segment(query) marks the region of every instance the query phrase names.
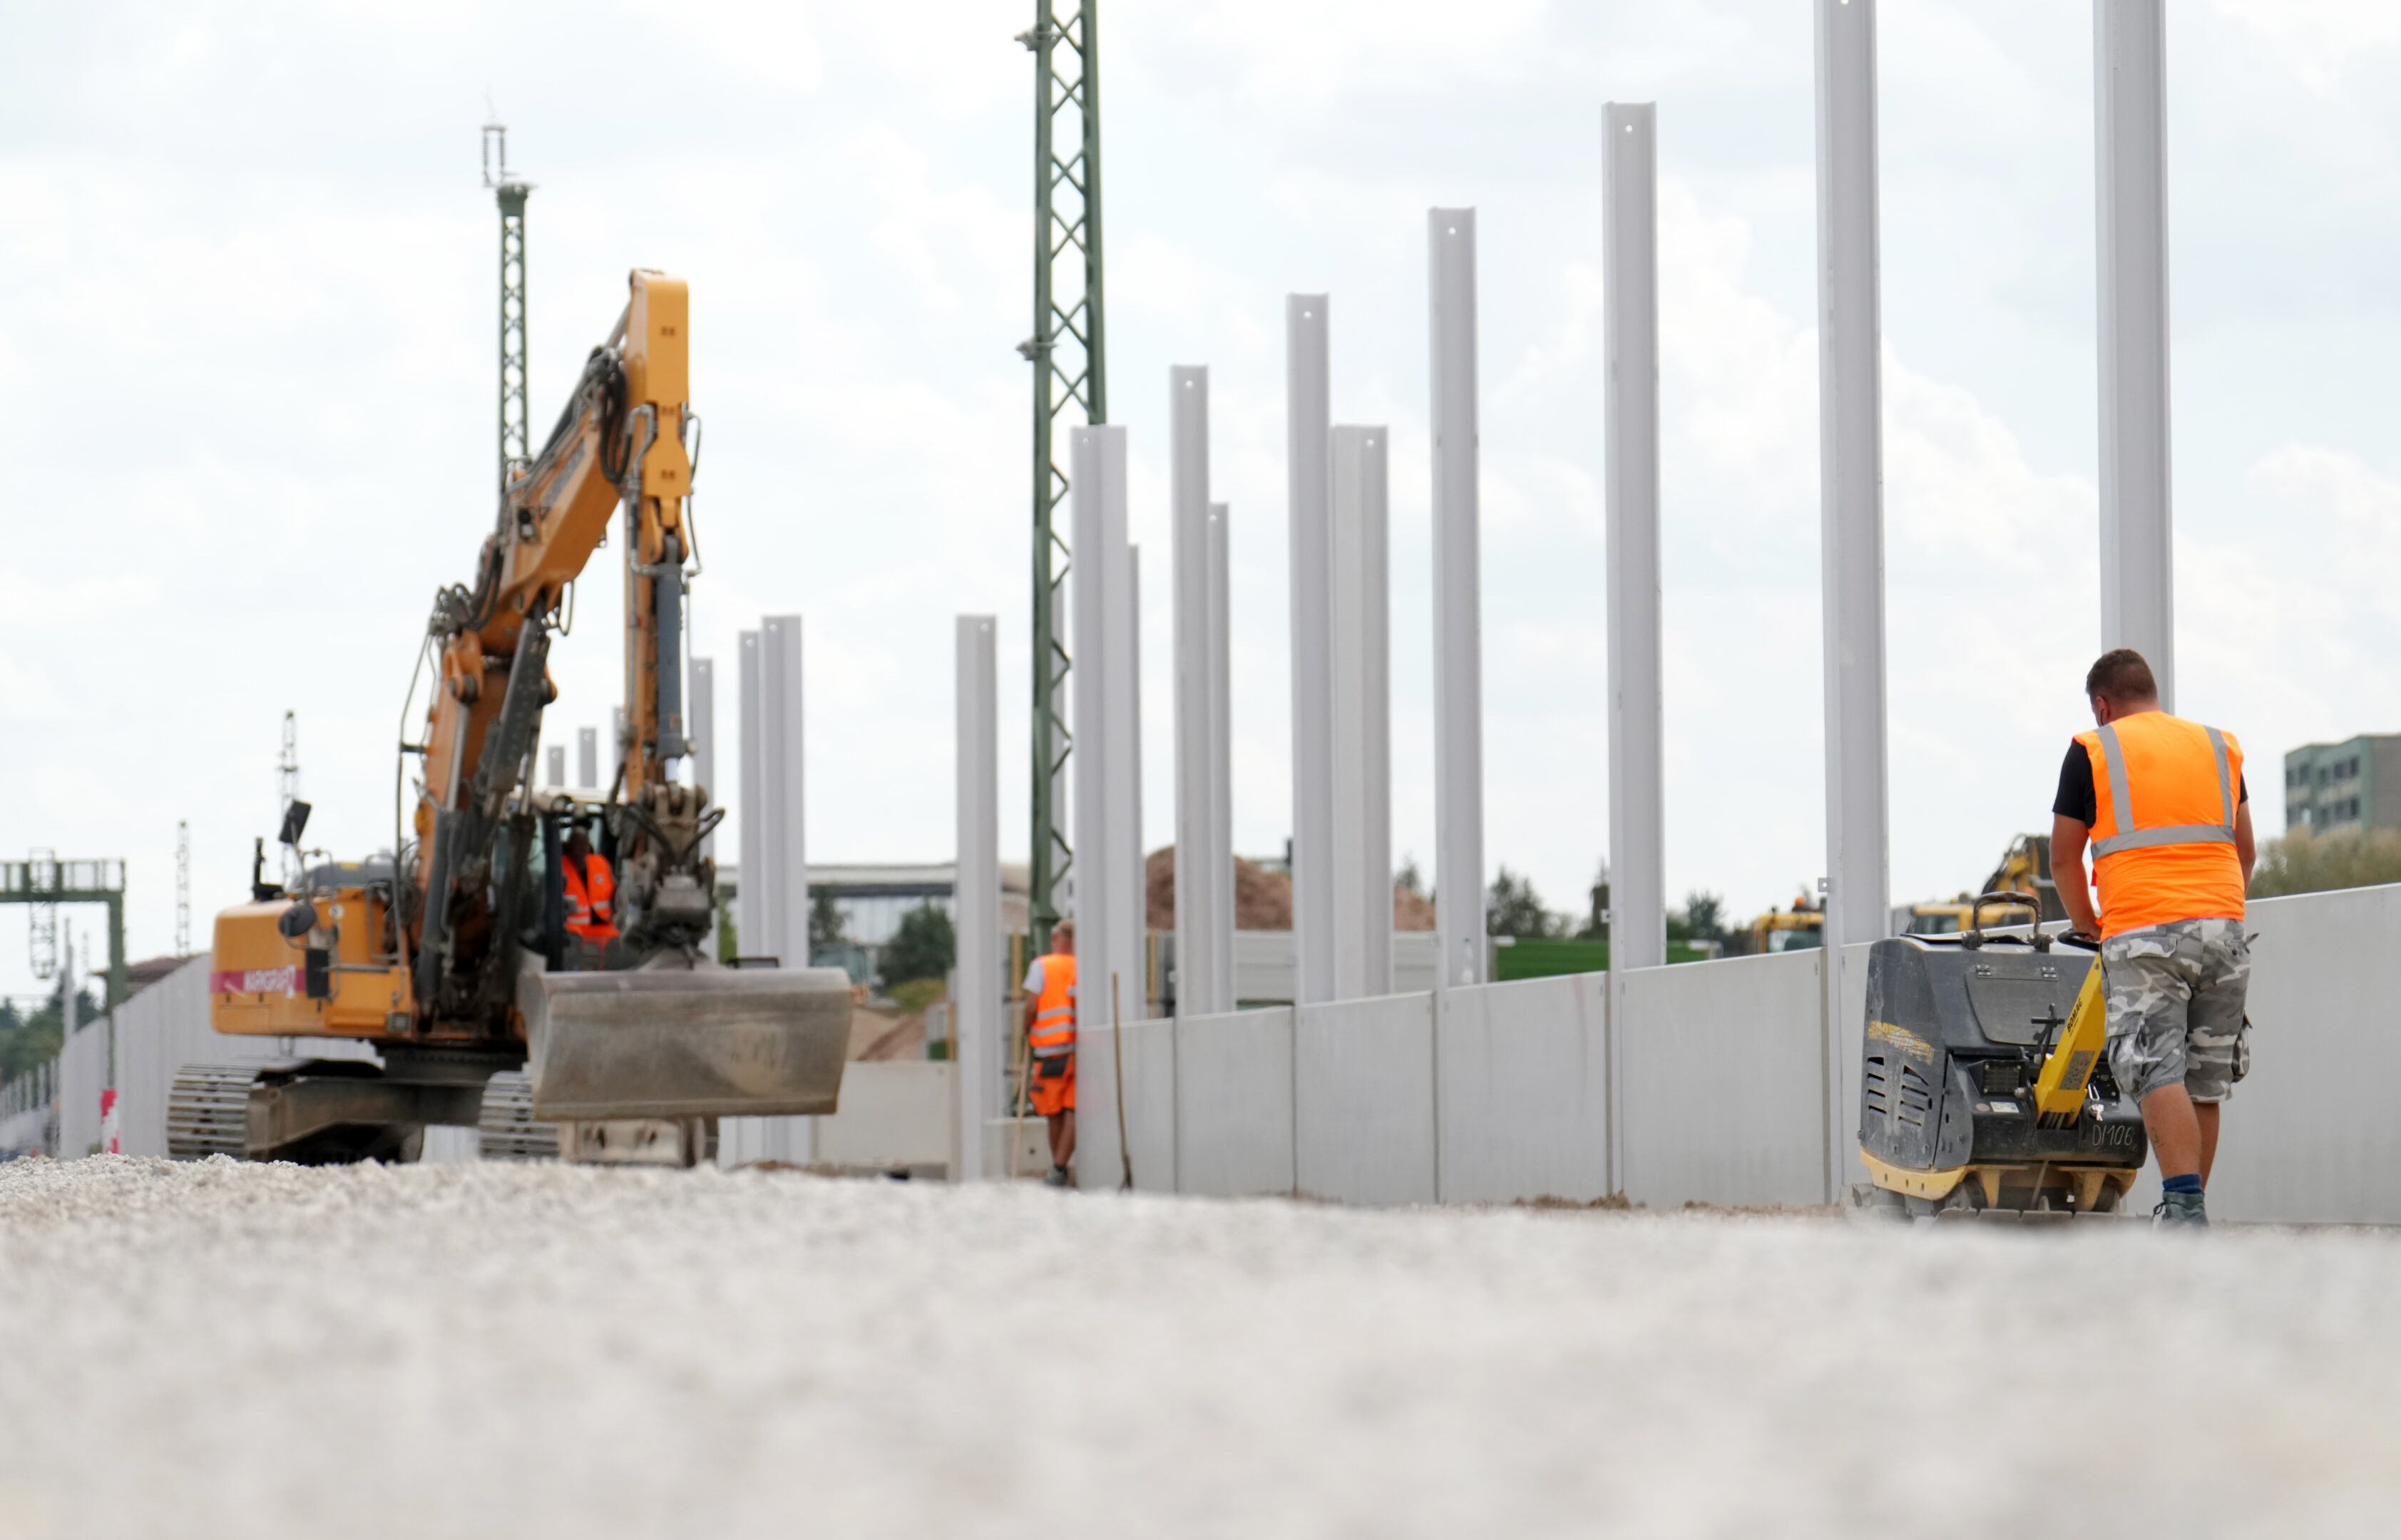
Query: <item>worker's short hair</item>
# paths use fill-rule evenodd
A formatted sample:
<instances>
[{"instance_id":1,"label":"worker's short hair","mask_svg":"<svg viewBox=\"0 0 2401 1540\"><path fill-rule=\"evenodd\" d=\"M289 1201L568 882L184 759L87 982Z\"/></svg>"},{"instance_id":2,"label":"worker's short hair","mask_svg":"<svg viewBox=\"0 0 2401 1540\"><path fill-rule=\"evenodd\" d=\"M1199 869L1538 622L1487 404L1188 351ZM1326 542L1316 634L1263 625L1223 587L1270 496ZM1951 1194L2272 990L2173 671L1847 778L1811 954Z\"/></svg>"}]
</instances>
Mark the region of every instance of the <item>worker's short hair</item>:
<instances>
[{"instance_id":1,"label":"worker's short hair","mask_svg":"<svg viewBox=\"0 0 2401 1540\"><path fill-rule=\"evenodd\" d=\"M2102 698L2117 707L2157 698L2158 687L2150 666L2138 651L2122 647L2105 653L2091 666L2084 684L2087 696Z\"/></svg>"},{"instance_id":2,"label":"worker's short hair","mask_svg":"<svg viewBox=\"0 0 2401 1540\"><path fill-rule=\"evenodd\" d=\"M1055 922L1053 928L1054 934L1061 933L1074 933L1076 926L1073 918L1062 918Z\"/></svg>"}]
</instances>

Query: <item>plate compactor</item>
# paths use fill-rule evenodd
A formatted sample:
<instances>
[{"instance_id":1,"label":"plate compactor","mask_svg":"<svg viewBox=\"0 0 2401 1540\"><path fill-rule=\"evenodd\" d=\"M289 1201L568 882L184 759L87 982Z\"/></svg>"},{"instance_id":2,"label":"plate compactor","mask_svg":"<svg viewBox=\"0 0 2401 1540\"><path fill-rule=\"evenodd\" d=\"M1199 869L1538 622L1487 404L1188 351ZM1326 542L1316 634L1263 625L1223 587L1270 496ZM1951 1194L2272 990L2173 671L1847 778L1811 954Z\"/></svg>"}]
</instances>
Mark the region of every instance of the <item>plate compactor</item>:
<instances>
[{"instance_id":1,"label":"plate compactor","mask_svg":"<svg viewBox=\"0 0 2401 1540\"><path fill-rule=\"evenodd\" d=\"M1994 892L1975 900L1968 929L1955 934L1902 936L1877 942L1871 950L1862 1061L1859 1141L1872 1183L1853 1195L1859 1206L1912 1216L2022 1218L2105 1214L2116 1209L2144 1162L2147 1147L2140 1110L2117 1085L2107 1065L2102 972L2092 944L2061 935L1986 934L1979 925L1983 907L2034 903L2031 895Z\"/></svg>"}]
</instances>

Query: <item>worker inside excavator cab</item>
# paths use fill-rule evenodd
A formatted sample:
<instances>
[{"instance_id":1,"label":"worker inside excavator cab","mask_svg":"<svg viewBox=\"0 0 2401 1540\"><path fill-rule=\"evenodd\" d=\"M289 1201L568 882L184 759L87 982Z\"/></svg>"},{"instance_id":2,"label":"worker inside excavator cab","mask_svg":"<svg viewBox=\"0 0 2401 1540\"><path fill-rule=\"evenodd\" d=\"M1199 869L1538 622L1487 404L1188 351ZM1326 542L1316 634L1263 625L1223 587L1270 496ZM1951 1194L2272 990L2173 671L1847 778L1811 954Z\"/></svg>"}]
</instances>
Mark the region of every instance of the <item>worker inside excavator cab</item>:
<instances>
[{"instance_id":1,"label":"worker inside excavator cab","mask_svg":"<svg viewBox=\"0 0 2401 1540\"><path fill-rule=\"evenodd\" d=\"M567 837L563 849L566 930L575 941L599 950L619 935L614 921L614 881L609 859L596 852L587 832L579 823Z\"/></svg>"}]
</instances>

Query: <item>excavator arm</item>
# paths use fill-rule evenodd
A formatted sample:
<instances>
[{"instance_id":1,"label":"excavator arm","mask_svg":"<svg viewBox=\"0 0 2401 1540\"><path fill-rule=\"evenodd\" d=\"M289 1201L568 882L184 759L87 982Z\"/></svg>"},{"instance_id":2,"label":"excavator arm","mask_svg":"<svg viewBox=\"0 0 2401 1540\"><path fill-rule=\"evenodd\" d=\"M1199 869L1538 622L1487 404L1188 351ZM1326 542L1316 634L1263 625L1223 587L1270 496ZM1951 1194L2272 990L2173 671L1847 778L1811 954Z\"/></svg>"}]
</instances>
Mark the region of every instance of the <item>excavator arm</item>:
<instances>
[{"instance_id":1,"label":"excavator arm","mask_svg":"<svg viewBox=\"0 0 2401 1540\"><path fill-rule=\"evenodd\" d=\"M483 1036L500 1028L513 984L504 937L515 933L520 884L494 880L496 858L524 850L530 825L503 838L538 741L541 711L556 694L546 672L547 651L568 593L623 508L626 592L626 727L614 786L636 825L630 838L650 857L627 898L635 904L662 891L661 865L689 868L695 826L699 800L675 796L673 811L656 808L670 762L688 753L679 688L681 618L690 533L688 292L682 279L638 268L630 275L628 306L609 340L591 353L569 403L534 463L505 488L496 526L481 546L474 585L443 589L429 624L440 664L424 738L416 879L424 901L412 951L414 993L427 1025L469 1025ZM705 884L687 869L677 935L655 937L688 945L707 928Z\"/></svg>"}]
</instances>

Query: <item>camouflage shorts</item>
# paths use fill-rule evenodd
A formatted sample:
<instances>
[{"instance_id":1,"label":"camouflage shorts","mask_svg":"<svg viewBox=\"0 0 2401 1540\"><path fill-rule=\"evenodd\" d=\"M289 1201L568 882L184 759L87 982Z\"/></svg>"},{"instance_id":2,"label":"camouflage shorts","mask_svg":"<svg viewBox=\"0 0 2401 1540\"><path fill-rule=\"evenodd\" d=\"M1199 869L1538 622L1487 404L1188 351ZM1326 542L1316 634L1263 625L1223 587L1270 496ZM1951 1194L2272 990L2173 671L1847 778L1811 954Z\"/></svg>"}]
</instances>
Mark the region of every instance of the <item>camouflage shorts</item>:
<instances>
[{"instance_id":1,"label":"camouflage shorts","mask_svg":"<svg viewBox=\"0 0 2401 1540\"><path fill-rule=\"evenodd\" d=\"M2183 1083L2195 1102L2222 1102L2250 1068L2245 1002L2250 962L2241 920L2204 919L2166 923L2128 932L2106 941L2100 953L2106 990L2108 1059L2121 1091L2138 1100L2162 1086Z\"/></svg>"}]
</instances>

